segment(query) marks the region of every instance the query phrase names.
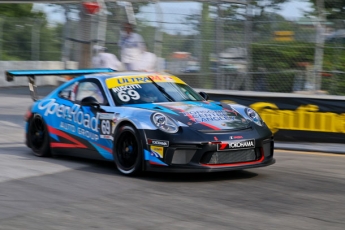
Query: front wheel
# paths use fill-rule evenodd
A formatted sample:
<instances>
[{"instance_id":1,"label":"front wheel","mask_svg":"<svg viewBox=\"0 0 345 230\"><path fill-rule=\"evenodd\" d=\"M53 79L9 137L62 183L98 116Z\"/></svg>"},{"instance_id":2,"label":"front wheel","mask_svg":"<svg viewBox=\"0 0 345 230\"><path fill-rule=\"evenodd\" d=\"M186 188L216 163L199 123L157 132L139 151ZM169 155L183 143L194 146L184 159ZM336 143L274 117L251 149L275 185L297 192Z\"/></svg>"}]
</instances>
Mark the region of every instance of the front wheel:
<instances>
[{"instance_id":1,"label":"front wheel","mask_svg":"<svg viewBox=\"0 0 345 230\"><path fill-rule=\"evenodd\" d=\"M114 138L114 147L113 151L115 164L120 172L127 175L134 175L140 173L142 170L142 164L143 148L137 130L133 127L129 125L125 125L121 127L116 132Z\"/></svg>"},{"instance_id":2,"label":"front wheel","mask_svg":"<svg viewBox=\"0 0 345 230\"><path fill-rule=\"evenodd\" d=\"M40 115L36 114L35 114L29 123L28 133L27 136L29 145L33 151L36 156L43 157L47 157L51 155L50 153L49 134L47 126L43 119Z\"/></svg>"}]
</instances>

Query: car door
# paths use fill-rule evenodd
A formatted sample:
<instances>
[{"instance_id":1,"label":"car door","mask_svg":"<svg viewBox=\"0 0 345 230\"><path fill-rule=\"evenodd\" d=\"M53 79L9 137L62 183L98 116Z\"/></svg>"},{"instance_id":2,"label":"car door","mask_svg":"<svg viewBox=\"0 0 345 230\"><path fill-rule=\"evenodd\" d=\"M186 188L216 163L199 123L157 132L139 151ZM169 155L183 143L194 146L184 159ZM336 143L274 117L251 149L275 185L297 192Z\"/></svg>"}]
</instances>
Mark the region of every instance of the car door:
<instances>
[{"instance_id":1,"label":"car door","mask_svg":"<svg viewBox=\"0 0 345 230\"><path fill-rule=\"evenodd\" d=\"M76 132L81 139L82 137L84 145L93 152L88 151L88 154L93 154L89 157L100 159L112 160L112 145L113 113L107 113L107 108L109 108L109 103L103 88L98 79L85 79L79 83L78 88L75 93L75 103L80 106L78 111L75 111ZM94 106L83 105L81 102L87 97L94 97L101 107L97 108Z\"/></svg>"}]
</instances>

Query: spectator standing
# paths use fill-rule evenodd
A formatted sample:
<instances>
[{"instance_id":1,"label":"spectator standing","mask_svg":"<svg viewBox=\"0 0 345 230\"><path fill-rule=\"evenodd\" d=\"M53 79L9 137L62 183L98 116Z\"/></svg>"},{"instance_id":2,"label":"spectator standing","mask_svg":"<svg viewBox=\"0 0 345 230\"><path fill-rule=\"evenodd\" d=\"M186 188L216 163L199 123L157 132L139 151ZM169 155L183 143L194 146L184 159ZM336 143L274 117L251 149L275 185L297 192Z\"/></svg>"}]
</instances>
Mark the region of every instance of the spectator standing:
<instances>
[{"instance_id":1,"label":"spectator standing","mask_svg":"<svg viewBox=\"0 0 345 230\"><path fill-rule=\"evenodd\" d=\"M147 51L145 46L144 49L139 58L134 64L134 65L133 69L139 71L151 72L155 72L157 68L157 58L155 54Z\"/></svg>"},{"instance_id":2,"label":"spectator standing","mask_svg":"<svg viewBox=\"0 0 345 230\"><path fill-rule=\"evenodd\" d=\"M122 64L114 54L106 52L106 47L95 45L93 48L94 56L93 54L92 63L92 67L95 68L109 68L119 71L123 70L123 68Z\"/></svg>"},{"instance_id":3,"label":"spectator standing","mask_svg":"<svg viewBox=\"0 0 345 230\"><path fill-rule=\"evenodd\" d=\"M121 61L124 65L127 70L135 70L135 66L138 61L140 61L141 57L142 54L145 49L144 41L142 37L142 36L137 33L134 32L134 28L132 24L126 22L126 23L123 24L123 31L121 31L119 43L118 43L120 47L121 51Z\"/></svg>"}]
</instances>

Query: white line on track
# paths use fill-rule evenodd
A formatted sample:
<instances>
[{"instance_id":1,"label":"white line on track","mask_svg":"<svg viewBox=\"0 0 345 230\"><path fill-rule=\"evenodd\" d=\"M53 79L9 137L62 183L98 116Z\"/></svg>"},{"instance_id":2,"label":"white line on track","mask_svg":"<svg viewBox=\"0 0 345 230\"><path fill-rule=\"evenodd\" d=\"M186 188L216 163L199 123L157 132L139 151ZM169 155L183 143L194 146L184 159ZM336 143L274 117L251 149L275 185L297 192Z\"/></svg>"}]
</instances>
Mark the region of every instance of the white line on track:
<instances>
[{"instance_id":1,"label":"white line on track","mask_svg":"<svg viewBox=\"0 0 345 230\"><path fill-rule=\"evenodd\" d=\"M10 126L11 127L21 128L23 127L15 123L6 121L0 121L0 125Z\"/></svg>"},{"instance_id":2,"label":"white line on track","mask_svg":"<svg viewBox=\"0 0 345 230\"><path fill-rule=\"evenodd\" d=\"M343 157L345 157L345 151L344 154L338 153L334 153L318 152L309 152L301 151L285 150L280 150L276 149L277 152L291 153L298 154L310 155L325 156Z\"/></svg>"},{"instance_id":3,"label":"white line on track","mask_svg":"<svg viewBox=\"0 0 345 230\"><path fill-rule=\"evenodd\" d=\"M2 148L6 148L21 147L26 147L25 143L15 143L17 144L11 143L0 143L0 149Z\"/></svg>"}]
</instances>

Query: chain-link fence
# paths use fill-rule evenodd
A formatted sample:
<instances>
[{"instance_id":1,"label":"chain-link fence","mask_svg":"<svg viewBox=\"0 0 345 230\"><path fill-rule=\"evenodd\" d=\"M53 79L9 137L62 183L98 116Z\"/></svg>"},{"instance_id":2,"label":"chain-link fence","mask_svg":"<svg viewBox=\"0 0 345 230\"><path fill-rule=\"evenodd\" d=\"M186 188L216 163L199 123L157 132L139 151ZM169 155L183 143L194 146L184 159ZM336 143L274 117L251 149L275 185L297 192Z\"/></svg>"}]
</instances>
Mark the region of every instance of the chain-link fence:
<instances>
[{"instance_id":1,"label":"chain-link fence","mask_svg":"<svg viewBox=\"0 0 345 230\"><path fill-rule=\"evenodd\" d=\"M42 60L57 61L61 60L61 50L62 44L61 35L62 25L60 26L52 27L47 25L47 21L42 19L24 18L19 19L15 18L0 17L0 60L6 60L4 61L14 60L37 61Z\"/></svg>"},{"instance_id":2,"label":"chain-link fence","mask_svg":"<svg viewBox=\"0 0 345 230\"><path fill-rule=\"evenodd\" d=\"M167 11L152 4L140 8L139 12L135 14L136 22L136 29L144 38L148 51L155 53L164 60L161 64L165 70L180 77L193 87L202 88L262 91L273 92L299 92L326 93L336 95L345 95L345 68L343 64L345 57L344 47L345 35L345 26L342 20L325 21L321 23L316 19L304 18L293 20L286 20L282 17L274 13L269 13L265 19L258 20L251 16L236 17L224 9L230 10L233 5L214 5L206 3L201 3L193 9L186 10L184 4L175 3ZM0 18L0 60L67 60L78 61L84 66L88 65L87 60L92 59L91 46L102 41L110 52L120 56L118 44L121 23L127 20L127 15L124 7L112 2L108 7L108 12L105 18L98 15L88 15L81 13L77 18L70 18L62 25L49 26L44 20L26 19ZM320 72L315 66L319 57L315 54L317 49L322 50L322 63L321 80L316 77ZM106 32L103 37L99 35L103 25ZM320 34L320 27L323 42L319 44L317 39Z\"/></svg>"}]
</instances>

